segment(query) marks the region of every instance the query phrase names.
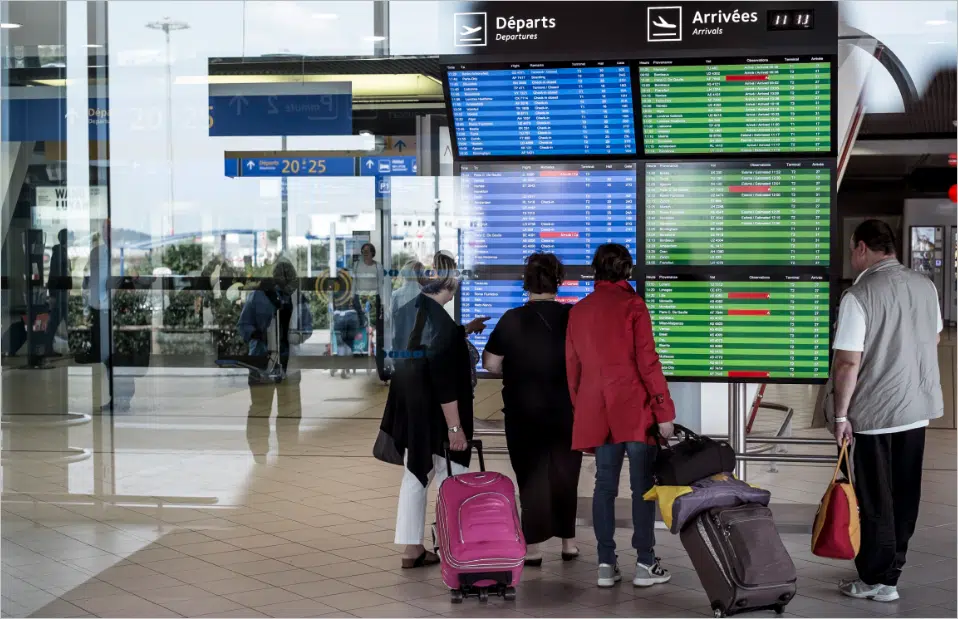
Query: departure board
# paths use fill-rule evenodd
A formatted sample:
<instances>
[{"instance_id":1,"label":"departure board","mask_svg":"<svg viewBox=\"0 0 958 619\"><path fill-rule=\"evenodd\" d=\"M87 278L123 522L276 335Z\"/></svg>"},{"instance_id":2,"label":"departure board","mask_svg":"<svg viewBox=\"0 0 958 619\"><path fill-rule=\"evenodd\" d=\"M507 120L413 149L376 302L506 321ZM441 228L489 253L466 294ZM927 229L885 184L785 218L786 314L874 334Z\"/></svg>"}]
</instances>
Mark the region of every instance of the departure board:
<instances>
[{"instance_id":1,"label":"departure board","mask_svg":"<svg viewBox=\"0 0 958 619\"><path fill-rule=\"evenodd\" d=\"M470 336L470 340L481 353L488 339L499 319L507 310L523 305L528 299L528 294L523 289L522 281L510 280L463 280L460 284L460 299L459 303L460 323L465 324L477 317L490 316L483 333ZM576 303L593 291L594 285L592 281L565 281L560 287L556 300L565 303Z\"/></svg>"},{"instance_id":2,"label":"departure board","mask_svg":"<svg viewBox=\"0 0 958 619\"><path fill-rule=\"evenodd\" d=\"M637 153L633 111L631 69L626 61L592 61L588 62L518 64L502 65L496 68L451 68L447 70L448 99L451 110L457 154L461 157L588 155L625 155Z\"/></svg>"},{"instance_id":3,"label":"departure board","mask_svg":"<svg viewBox=\"0 0 958 619\"><path fill-rule=\"evenodd\" d=\"M536 252L555 253L566 266L590 265L595 251L603 243L620 243L636 255L636 219L637 164L623 162L581 163L463 164L460 168L460 199L466 206L473 225L462 233L461 259L466 268L497 266L514 266L520 268L529 254Z\"/></svg>"},{"instance_id":4,"label":"departure board","mask_svg":"<svg viewBox=\"0 0 958 619\"><path fill-rule=\"evenodd\" d=\"M801 152L831 152L832 146L832 63L825 56L778 58L746 59L741 62L715 61L640 61L638 68L641 96L644 153L649 154L691 154Z\"/></svg>"},{"instance_id":5,"label":"departure board","mask_svg":"<svg viewBox=\"0 0 958 619\"><path fill-rule=\"evenodd\" d=\"M649 162L645 164L645 259L647 265L745 265L828 266L830 257L830 222L832 198L832 175L830 163L821 161L721 161L717 162Z\"/></svg>"},{"instance_id":6,"label":"departure board","mask_svg":"<svg viewBox=\"0 0 958 619\"><path fill-rule=\"evenodd\" d=\"M650 275L645 278L645 298L652 318L657 350L666 376L672 379L734 379L758 382L783 381L815 382L827 379L829 364L829 284L826 276L792 275L777 277L750 276L737 281L717 279L713 276Z\"/></svg>"}]
</instances>

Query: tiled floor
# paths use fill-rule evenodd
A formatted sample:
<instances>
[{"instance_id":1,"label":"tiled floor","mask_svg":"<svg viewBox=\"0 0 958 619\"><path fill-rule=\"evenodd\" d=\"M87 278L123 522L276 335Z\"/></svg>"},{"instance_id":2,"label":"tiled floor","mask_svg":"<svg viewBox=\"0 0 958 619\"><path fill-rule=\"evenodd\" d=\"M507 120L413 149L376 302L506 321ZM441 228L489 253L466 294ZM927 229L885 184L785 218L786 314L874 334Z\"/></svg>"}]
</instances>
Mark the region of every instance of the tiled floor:
<instances>
[{"instance_id":1,"label":"tiled floor","mask_svg":"<svg viewBox=\"0 0 958 619\"><path fill-rule=\"evenodd\" d=\"M548 545L542 569L527 568L517 601L452 605L435 569L399 570L398 548L392 544L396 496L402 469L375 462L369 454L386 392L367 380L340 381L318 371L304 374L304 418L299 426L280 419L280 431L246 423L248 396L244 382L228 376L192 376L153 370L140 381L132 415L96 418L65 428L55 425L4 426L2 530L2 615L14 617L164 617L168 616L277 617L349 616L366 617L472 616L489 617L711 616L707 601L677 537L660 530L657 551L675 576L668 586L636 591L628 583L608 591L594 587L595 551L591 529L579 528L581 560L563 564L555 544ZM830 473L828 467L780 465L777 474L753 464L749 480L772 490L783 535L800 572L799 595L787 608L790 615L812 617L956 617L956 516L955 431L935 431L929 434L922 515L902 581L902 601L888 605L853 601L836 594L835 580L853 575L849 563L821 560L809 554L807 526ZM69 375L71 409L90 401L81 370ZM3 371L4 390L25 392L35 372ZM491 384L479 393L480 416L493 416L497 405ZM251 453L247 434L270 441L270 452ZM586 504L591 493L591 467L585 466L579 492ZM506 457L492 456L489 467L511 474ZM634 552L620 551L627 575ZM90 450L90 457L65 452L67 446ZM617 537L622 548L629 547L625 531Z\"/></svg>"}]
</instances>

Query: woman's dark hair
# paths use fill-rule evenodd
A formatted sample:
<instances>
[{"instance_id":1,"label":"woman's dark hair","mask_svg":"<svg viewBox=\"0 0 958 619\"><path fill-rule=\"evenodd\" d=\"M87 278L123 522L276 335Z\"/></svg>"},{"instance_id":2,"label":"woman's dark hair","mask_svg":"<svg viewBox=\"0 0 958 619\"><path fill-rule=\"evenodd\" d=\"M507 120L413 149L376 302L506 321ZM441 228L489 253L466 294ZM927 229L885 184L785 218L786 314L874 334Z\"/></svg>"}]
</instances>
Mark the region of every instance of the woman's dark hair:
<instances>
[{"instance_id":1,"label":"woman's dark hair","mask_svg":"<svg viewBox=\"0 0 958 619\"><path fill-rule=\"evenodd\" d=\"M882 253L886 255L890 255L896 253L896 241L894 232L891 227L883 221L875 219L871 219L865 221L857 226L853 234L852 239L853 244L857 246L859 242L863 242L869 250Z\"/></svg>"},{"instance_id":2,"label":"woman's dark hair","mask_svg":"<svg viewBox=\"0 0 958 619\"><path fill-rule=\"evenodd\" d=\"M619 244L603 244L597 249L592 262L595 280L616 282L630 279L634 263L631 254L627 248Z\"/></svg>"},{"instance_id":3,"label":"woman's dark hair","mask_svg":"<svg viewBox=\"0 0 958 619\"><path fill-rule=\"evenodd\" d=\"M458 285L458 274L455 259L447 253L440 251L435 254L432 267L422 271L418 279L422 292L426 294L436 294L443 290L455 291Z\"/></svg>"},{"instance_id":4,"label":"woman's dark hair","mask_svg":"<svg viewBox=\"0 0 958 619\"><path fill-rule=\"evenodd\" d=\"M371 242L367 242L362 245L360 249L360 254L368 247L370 250L371 257L375 258L376 254L376 248Z\"/></svg>"},{"instance_id":5,"label":"woman's dark hair","mask_svg":"<svg viewBox=\"0 0 958 619\"><path fill-rule=\"evenodd\" d=\"M564 277L564 267L560 260L552 253L541 253L537 252L530 255L527 259L523 277L523 289L534 294L555 294Z\"/></svg>"}]
</instances>

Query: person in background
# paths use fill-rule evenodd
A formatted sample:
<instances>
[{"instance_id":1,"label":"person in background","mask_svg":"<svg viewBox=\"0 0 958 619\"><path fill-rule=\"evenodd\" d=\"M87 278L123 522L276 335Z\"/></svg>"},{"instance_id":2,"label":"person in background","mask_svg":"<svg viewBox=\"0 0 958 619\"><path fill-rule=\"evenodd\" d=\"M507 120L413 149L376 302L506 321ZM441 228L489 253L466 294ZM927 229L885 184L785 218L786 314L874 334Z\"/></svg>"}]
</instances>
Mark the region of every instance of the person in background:
<instances>
[{"instance_id":1,"label":"person in background","mask_svg":"<svg viewBox=\"0 0 958 619\"><path fill-rule=\"evenodd\" d=\"M632 497L633 547L638 552L633 585L643 587L669 582L671 575L660 564L654 553L655 504L643 499L643 494L653 486L653 467L657 450L655 432L666 438L672 435L675 410L655 347L650 316L645 303L629 284L634 262L626 247L616 244L604 244L597 249L592 264L596 289L571 309L566 341L566 360L569 390L574 411L572 448L595 452L596 479L593 501L593 519L598 551L598 587L611 587L621 580L615 549L615 500L617 496L621 470L626 454L629 458Z\"/></svg>"},{"instance_id":2,"label":"person in background","mask_svg":"<svg viewBox=\"0 0 958 619\"><path fill-rule=\"evenodd\" d=\"M375 246L371 243L367 242L360 247L361 260L356 261L353 266L354 284L368 319L363 329L369 329L369 335L373 338L375 354L375 360L378 376L384 381L389 380L385 368L385 335L383 331L383 317L382 297L384 286L384 271L382 265L375 260L377 254Z\"/></svg>"},{"instance_id":3,"label":"person in background","mask_svg":"<svg viewBox=\"0 0 958 619\"><path fill-rule=\"evenodd\" d=\"M238 320L238 330L249 348L250 364L258 369L250 371L248 381L251 403L248 411L247 440L256 462L264 463L269 450L270 420L275 392L277 404L277 435L280 453L287 453L296 446L302 413L299 372L289 372L289 360L294 349L312 335L312 315L299 287L299 280L293 264L281 259L274 267L272 278L266 278L248 297ZM267 374L269 354L275 352L268 349L270 328L278 325L279 337L279 365Z\"/></svg>"},{"instance_id":4,"label":"person in background","mask_svg":"<svg viewBox=\"0 0 958 619\"><path fill-rule=\"evenodd\" d=\"M511 463L517 479L521 505L523 533L528 546L525 565L541 566L542 556L537 545L553 537L562 538L562 559L568 561L578 556L575 540L577 489L583 453L572 449L573 412L568 390L565 357L566 332L571 305L556 302L556 295L564 277L563 265L554 254L536 253L527 258L522 287L529 293L528 303L509 310L500 318L483 351L483 367L489 372L502 375L506 439Z\"/></svg>"},{"instance_id":5,"label":"person in background","mask_svg":"<svg viewBox=\"0 0 958 619\"><path fill-rule=\"evenodd\" d=\"M47 325L45 352L47 356L61 356L54 352L54 339L61 321L66 321L68 317L68 301L69 291L72 287L72 277L67 245L69 236L68 229L61 229L58 234L58 244L53 246L51 254L48 288L50 300L50 313Z\"/></svg>"},{"instance_id":6,"label":"person in background","mask_svg":"<svg viewBox=\"0 0 958 619\"><path fill-rule=\"evenodd\" d=\"M932 280L903 266L896 257L894 233L887 223L869 219L858 226L851 237L851 265L860 274L841 299L836 333L830 385L826 388L833 412L831 420L838 444L850 443L851 471L860 511L861 543L855 563L860 578L840 583L840 593L853 598L890 602L900 599L897 586L919 514L925 434L929 421L943 416L943 396L940 381L937 346L943 326L937 292Z\"/></svg>"},{"instance_id":7,"label":"person in background","mask_svg":"<svg viewBox=\"0 0 958 619\"><path fill-rule=\"evenodd\" d=\"M333 327L336 337L336 342L330 345L336 347L336 354L342 357L351 358L354 353L353 344L356 338L367 325L366 314L359 296L353 287L355 283L346 269L340 269L338 279L342 283L343 291L335 291L332 296L333 314ZM340 370L341 378L345 379L349 378L348 361L344 361L344 366ZM333 377L336 372L335 368L329 371Z\"/></svg>"},{"instance_id":8,"label":"person in background","mask_svg":"<svg viewBox=\"0 0 958 619\"><path fill-rule=\"evenodd\" d=\"M403 285L391 293L391 317L392 337L391 346L394 351L402 351L406 349L409 335L412 331L415 314L404 307L408 304L415 301L421 292L419 281L425 268L419 260L413 260L406 263L402 268L400 275L403 279ZM409 321L410 317L413 322Z\"/></svg>"},{"instance_id":9,"label":"person in background","mask_svg":"<svg viewBox=\"0 0 958 619\"><path fill-rule=\"evenodd\" d=\"M425 376L405 376L401 371L391 384L381 429L395 443L396 451L405 456L405 470L400 489L397 515L395 543L405 546L401 559L403 568L415 568L438 563L438 557L425 549L423 543L428 485L435 478L438 486L447 477L447 466L443 444L449 442L452 474L467 472L470 459L469 442L472 438L474 373L477 359L471 355L466 335L483 330L488 317L478 318L465 326L458 325L444 308L454 297L459 286L455 259L441 252L436 254L432 269L424 270L419 279L421 293L414 302L405 304L405 311L413 315L412 323L420 325L420 331L411 335L423 347L425 355Z\"/></svg>"}]
</instances>

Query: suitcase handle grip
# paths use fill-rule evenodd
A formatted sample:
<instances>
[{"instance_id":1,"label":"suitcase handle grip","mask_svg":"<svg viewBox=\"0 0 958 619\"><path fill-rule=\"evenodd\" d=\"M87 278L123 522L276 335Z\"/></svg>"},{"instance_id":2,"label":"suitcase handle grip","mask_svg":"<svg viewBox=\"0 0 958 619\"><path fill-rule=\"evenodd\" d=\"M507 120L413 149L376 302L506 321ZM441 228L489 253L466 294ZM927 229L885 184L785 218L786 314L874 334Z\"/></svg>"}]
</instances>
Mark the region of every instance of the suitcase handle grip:
<instances>
[{"instance_id":1,"label":"suitcase handle grip","mask_svg":"<svg viewBox=\"0 0 958 619\"><path fill-rule=\"evenodd\" d=\"M480 466L480 471L484 473L486 469L485 467L484 458L482 449L483 445L481 440L468 440L467 445L469 450L474 448L477 452ZM450 445L448 441L444 441L442 446L447 468L448 478L453 476L450 457Z\"/></svg>"}]
</instances>

